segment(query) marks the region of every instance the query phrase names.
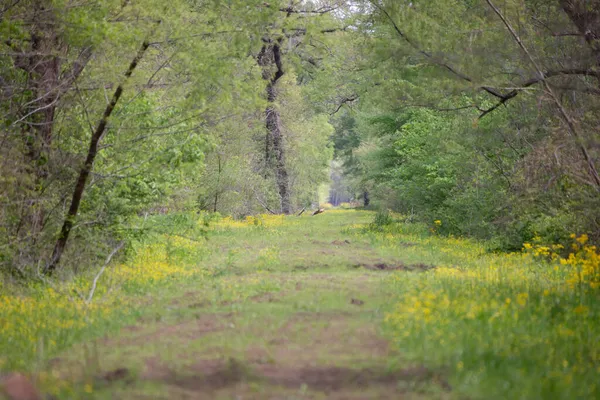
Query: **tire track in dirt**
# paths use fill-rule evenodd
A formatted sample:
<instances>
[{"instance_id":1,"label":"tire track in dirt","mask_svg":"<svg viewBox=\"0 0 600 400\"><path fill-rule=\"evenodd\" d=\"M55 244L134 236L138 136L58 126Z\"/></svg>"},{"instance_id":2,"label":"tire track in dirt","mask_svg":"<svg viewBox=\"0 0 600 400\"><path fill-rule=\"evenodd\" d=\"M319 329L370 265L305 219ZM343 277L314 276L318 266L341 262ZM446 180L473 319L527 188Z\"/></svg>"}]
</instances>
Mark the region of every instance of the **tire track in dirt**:
<instances>
[{"instance_id":1,"label":"tire track in dirt","mask_svg":"<svg viewBox=\"0 0 600 400\"><path fill-rule=\"evenodd\" d=\"M222 357L210 357L206 354L194 354L194 361L187 364L184 369L174 367L156 357L147 359L140 379L168 386L176 398L204 399L223 398L262 399L270 398L277 399L291 398L287 394L303 392L300 398L311 399L393 399L403 395L406 390L402 387L423 384L432 384L438 386L442 392L450 387L438 374L419 366L397 369L385 363L393 354L388 342L379 334L377 326L363 317L370 311L351 305L346 308L320 312L303 311L291 313L276 331L257 323L238 333L261 338L241 352ZM247 300L246 308L251 308L252 304L269 303L275 301L285 303L287 291L269 292L254 296ZM296 290L302 290L311 286L326 287L331 291L342 289L337 279L325 282L320 274L315 281L305 281L302 286L296 285ZM346 291L355 286L365 290L365 275L355 275L352 281L343 282ZM183 326L179 325L160 330L165 334L171 334ZM209 325L216 329L209 334L220 334L218 326L229 329L216 321ZM207 332L197 331L200 336Z\"/></svg>"}]
</instances>

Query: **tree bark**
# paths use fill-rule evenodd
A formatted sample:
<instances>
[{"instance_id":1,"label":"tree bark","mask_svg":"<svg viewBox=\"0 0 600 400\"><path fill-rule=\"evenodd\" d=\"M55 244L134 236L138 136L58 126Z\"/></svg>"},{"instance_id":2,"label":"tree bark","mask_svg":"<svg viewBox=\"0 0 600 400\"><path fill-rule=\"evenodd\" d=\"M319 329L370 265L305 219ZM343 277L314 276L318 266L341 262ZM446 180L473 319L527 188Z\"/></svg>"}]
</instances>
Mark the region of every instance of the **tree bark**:
<instances>
[{"instance_id":1,"label":"tree bark","mask_svg":"<svg viewBox=\"0 0 600 400\"><path fill-rule=\"evenodd\" d=\"M22 44L9 39L5 42L14 50L13 58L15 66L27 74L27 88L30 94L25 100L25 104L20 113L20 121L22 125L23 140L26 146L26 158L29 164L28 173L32 174L32 187L28 188L26 209L17 228L16 236L23 230L35 242L44 225L45 215L45 208L41 198L47 180L51 172L49 166L56 111L61 97L72 85L84 69L91 56L91 47L84 48L67 72L61 75L62 59L67 54L60 35L56 28L57 24L56 11L43 0L34 3L28 19L31 25L29 41L21 41L28 44L26 48L21 48Z\"/></svg>"},{"instance_id":2,"label":"tree bark","mask_svg":"<svg viewBox=\"0 0 600 400\"><path fill-rule=\"evenodd\" d=\"M98 150L99 143L105 131L110 117L124 90L124 85L129 79L149 46L149 42L145 40L130 64L125 74L124 79L115 91L110 102L107 106L99 123L92 135L85 162L81 170L73 193L70 207L64 221L50 260L43 273L50 274L57 268L68 241L69 235L73 227L83 195L90 172L91 173Z\"/></svg>"},{"instance_id":3,"label":"tree bark","mask_svg":"<svg viewBox=\"0 0 600 400\"><path fill-rule=\"evenodd\" d=\"M272 106L267 108L266 113L266 125L272 139L273 152L274 156L274 163L276 175L276 180L281 202L281 212L284 214L290 214L291 210L289 187L289 179L285 159L284 139L281 130L281 125L279 111L274 107Z\"/></svg>"},{"instance_id":4,"label":"tree bark","mask_svg":"<svg viewBox=\"0 0 600 400\"><path fill-rule=\"evenodd\" d=\"M262 78L268 82L266 90L268 105L265 112L267 132L265 150L265 167L268 168L272 166L275 169L276 179L281 205L281 213L290 215L291 207L289 185L289 179L285 158L285 145L281 125L280 115L275 104L277 97L277 93L276 84L284 74L283 65L281 55L281 39L274 41L270 39L264 39L264 44L257 58L258 63L262 70Z\"/></svg>"},{"instance_id":5,"label":"tree bark","mask_svg":"<svg viewBox=\"0 0 600 400\"><path fill-rule=\"evenodd\" d=\"M22 48L16 43L9 39L7 43L15 53L13 57L15 66L23 70L27 76L27 88L30 95L25 97L25 106L20 110L21 118L23 139L26 146L26 157L29 165L28 172L33 176L32 185L28 188L26 209L21 218L16 234L19 235L21 230L25 227L25 235L30 235L34 243L42 228L45 211L40 199L45 180L49 175L48 166L54 121L54 117L58 99L58 90L61 64L59 55L61 48L60 38L55 30L55 16L52 10L46 8L43 2L36 2L32 6L30 37L27 48Z\"/></svg>"},{"instance_id":6,"label":"tree bark","mask_svg":"<svg viewBox=\"0 0 600 400\"><path fill-rule=\"evenodd\" d=\"M214 200L213 205L213 212L217 213L217 209L220 191L221 190L220 185L222 169L221 163L221 159L220 154L217 154L218 167L217 184L215 190Z\"/></svg>"},{"instance_id":7,"label":"tree bark","mask_svg":"<svg viewBox=\"0 0 600 400\"><path fill-rule=\"evenodd\" d=\"M596 65L600 67L600 0L560 0L560 4L567 15L587 42L595 58Z\"/></svg>"}]
</instances>

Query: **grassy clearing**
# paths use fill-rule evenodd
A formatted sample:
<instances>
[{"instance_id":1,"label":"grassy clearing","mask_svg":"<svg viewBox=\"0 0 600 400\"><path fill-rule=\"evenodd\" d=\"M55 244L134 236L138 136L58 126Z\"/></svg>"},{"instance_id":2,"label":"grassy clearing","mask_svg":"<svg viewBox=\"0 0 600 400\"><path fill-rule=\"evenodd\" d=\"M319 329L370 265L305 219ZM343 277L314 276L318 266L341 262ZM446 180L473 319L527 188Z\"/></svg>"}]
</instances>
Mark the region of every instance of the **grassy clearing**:
<instances>
[{"instance_id":1,"label":"grassy clearing","mask_svg":"<svg viewBox=\"0 0 600 400\"><path fill-rule=\"evenodd\" d=\"M427 227L386 221L378 226L370 226L374 213L337 209L316 217L258 216L239 221L224 218L212 223L206 241L188 231L180 236L162 234L135 246L127 264L112 267L103 277L94 302L86 305L75 292L88 293L89 280L78 280L56 288L32 287L27 295L5 292L0 298L1 370L32 370L42 389L61 398L274 398L396 398L401 391L405 398L598 398L600 374L600 315L596 282L597 253L579 236L570 258L551 257L554 249L531 243L523 254L501 255L487 253L481 243L461 239L436 237Z\"/></svg>"}]
</instances>

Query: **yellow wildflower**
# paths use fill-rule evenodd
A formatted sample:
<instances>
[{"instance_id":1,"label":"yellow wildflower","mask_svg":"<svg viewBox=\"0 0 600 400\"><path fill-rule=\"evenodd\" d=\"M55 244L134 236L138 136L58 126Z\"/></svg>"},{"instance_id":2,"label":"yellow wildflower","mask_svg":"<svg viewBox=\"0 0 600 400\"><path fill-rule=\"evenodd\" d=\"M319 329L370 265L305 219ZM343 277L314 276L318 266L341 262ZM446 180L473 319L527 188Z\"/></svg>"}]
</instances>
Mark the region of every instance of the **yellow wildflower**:
<instances>
[{"instance_id":1,"label":"yellow wildflower","mask_svg":"<svg viewBox=\"0 0 600 400\"><path fill-rule=\"evenodd\" d=\"M528 297L528 293L521 293L517 295L517 301L520 306L525 306L527 302Z\"/></svg>"},{"instance_id":2,"label":"yellow wildflower","mask_svg":"<svg viewBox=\"0 0 600 400\"><path fill-rule=\"evenodd\" d=\"M583 245L589 240L587 239L589 239L587 234L582 234L578 239L577 237L576 241Z\"/></svg>"}]
</instances>

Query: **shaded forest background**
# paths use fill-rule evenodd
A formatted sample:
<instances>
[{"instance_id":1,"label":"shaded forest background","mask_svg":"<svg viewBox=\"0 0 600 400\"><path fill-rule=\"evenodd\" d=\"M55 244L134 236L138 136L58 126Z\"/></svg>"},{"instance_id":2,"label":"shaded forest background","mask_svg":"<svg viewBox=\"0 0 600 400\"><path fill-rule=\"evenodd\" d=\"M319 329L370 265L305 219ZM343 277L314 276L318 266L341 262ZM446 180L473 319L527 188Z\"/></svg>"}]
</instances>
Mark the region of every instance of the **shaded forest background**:
<instances>
[{"instance_id":1,"label":"shaded forest background","mask_svg":"<svg viewBox=\"0 0 600 400\"><path fill-rule=\"evenodd\" d=\"M594 242L600 241L600 135L600 0L324 0L320 1L192 0L81 0L1 0L0 7L0 267L5 273L24 278L56 271L75 273L101 262L116 246L154 230L180 230L200 213L208 218L212 212L242 217L259 213L294 213L320 205L333 172L336 190L372 206L401 212L409 221L438 222L437 232L486 239L493 250L515 250L533 239L547 243L568 243L571 233L587 233ZM147 215L168 212L172 226L145 224Z\"/></svg>"}]
</instances>

